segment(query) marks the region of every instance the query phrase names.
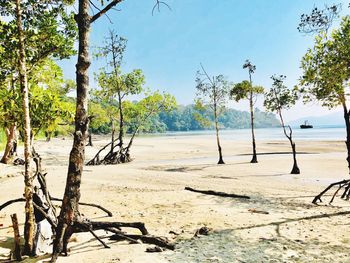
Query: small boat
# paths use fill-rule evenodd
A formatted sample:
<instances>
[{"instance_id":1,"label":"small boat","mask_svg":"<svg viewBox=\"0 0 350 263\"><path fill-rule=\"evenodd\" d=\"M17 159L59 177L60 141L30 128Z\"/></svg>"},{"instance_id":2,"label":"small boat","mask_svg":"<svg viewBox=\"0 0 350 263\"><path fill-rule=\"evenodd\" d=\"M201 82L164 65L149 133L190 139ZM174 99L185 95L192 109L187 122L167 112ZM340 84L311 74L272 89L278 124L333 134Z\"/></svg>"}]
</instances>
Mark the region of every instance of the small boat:
<instances>
[{"instance_id":1,"label":"small boat","mask_svg":"<svg viewBox=\"0 0 350 263\"><path fill-rule=\"evenodd\" d=\"M309 124L310 123L306 120L304 123L305 124L300 125L300 128L303 129L313 128L313 125Z\"/></svg>"}]
</instances>

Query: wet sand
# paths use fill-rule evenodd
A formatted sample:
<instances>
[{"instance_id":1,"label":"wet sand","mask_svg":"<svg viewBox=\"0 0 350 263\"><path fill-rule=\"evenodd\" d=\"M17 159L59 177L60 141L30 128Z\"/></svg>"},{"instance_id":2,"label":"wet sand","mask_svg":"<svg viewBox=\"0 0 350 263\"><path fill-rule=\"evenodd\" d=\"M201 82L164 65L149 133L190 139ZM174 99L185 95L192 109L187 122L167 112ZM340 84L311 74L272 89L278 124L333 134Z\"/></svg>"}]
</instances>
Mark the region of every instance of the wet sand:
<instances>
[{"instance_id":1,"label":"wet sand","mask_svg":"<svg viewBox=\"0 0 350 263\"><path fill-rule=\"evenodd\" d=\"M143 221L151 234L167 237L177 242L177 250L158 253L145 253L146 244L130 245L125 242L106 241L112 249L105 249L88 234L77 234L74 242L70 243L70 257L60 257L58 262L220 262L349 262L348 253L350 246L350 231L349 227L350 203L339 198L330 207L326 201L331 197L325 197L325 203L319 206L311 205L312 198L332 182L348 178L345 143L341 141L297 141L298 161L301 171L301 175L289 175L292 165L292 158L288 141L257 141L258 164L250 164L251 145L249 141L222 140L225 165L216 165L218 159L214 137L209 135L181 136L138 137L132 149L133 162L114 166L85 166L81 188L81 201L99 203L114 213L113 221ZM42 141L36 142L36 150L41 154L50 192L53 197L62 197L66 178L68 158L72 143L71 139L54 138L50 143ZM0 203L22 196L23 186L22 167L7 166L0 164L0 178L1 182ZM8 254L13 235L9 214L17 212L21 224L24 220L23 204L15 204L0 212L0 258L4 259ZM250 200L218 197L185 191L185 186L203 190L212 190L251 196ZM94 208L81 207L81 213L94 220L113 220ZM94 137L94 147L86 147L87 161L107 142L105 137ZM213 231L207 236L193 237L196 230L203 226L209 227ZM268 214L254 213L254 209ZM104 232L100 230L99 235L105 236ZM180 235L169 234L170 230Z\"/></svg>"}]
</instances>

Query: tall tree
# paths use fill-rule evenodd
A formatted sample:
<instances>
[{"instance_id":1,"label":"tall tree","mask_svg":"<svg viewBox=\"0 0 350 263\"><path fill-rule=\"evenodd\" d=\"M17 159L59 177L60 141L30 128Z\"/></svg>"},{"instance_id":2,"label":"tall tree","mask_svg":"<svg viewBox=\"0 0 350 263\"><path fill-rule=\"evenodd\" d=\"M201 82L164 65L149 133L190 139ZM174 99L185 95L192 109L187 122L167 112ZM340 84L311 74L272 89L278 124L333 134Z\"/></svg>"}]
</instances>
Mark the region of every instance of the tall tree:
<instances>
[{"instance_id":1,"label":"tall tree","mask_svg":"<svg viewBox=\"0 0 350 263\"><path fill-rule=\"evenodd\" d=\"M120 67L116 65L116 66L111 73L104 71L100 72L97 77L98 82L101 88L101 89L95 92L110 105L115 105L114 113L117 112L118 118L115 116L111 116L112 130L110 153L110 156L114 154L115 147L118 147L119 150L123 149L124 145L125 126L124 105L125 98L129 95L133 95L140 94L143 90L143 86L145 82L143 72L139 69L133 70L131 73L122 74ZM118 137L116 140L114 135L115 131L114 121L117 118L119 122ZM122 156L121 157L125 162L129 161ZM119 142L115 145L115 141Z\"/></svg>"},{"instance_id":2,"label":"tall tree","mask_svg":"<svg viewBox=\"0 0 350 263\"><path fill-rule=\"evenodd\" d=\"M201 70L197 71L196 80L196 84L197 96L199 104L204 104L210 107L212 111L214 116L214 120L216 135L216 140L218 149L219 157L218 164L224 164L222 152L222 148L220 143L219 132L219 123L218 119L224 108L226 103L228 94L229 92L230 84L223 75L214 76L210 76L201 64Z\"/></svg>"},{"instance_id":3,"label":"tall tree","mask_svg":"<svg viewBox=\"0 0 350 263\"><path fill-rule=\"evenodd\" d=\"M286 110L294 105L298 97L296 91L291 90L284 84L285 76L281 75L277 76L272 76L271 78L273 81L271 89L265 94L264 106L265 106L267 110L277 113L280 119L284 134L289 141L292 149L293 157L293 167L290 174L300 174L300 170L297 163L296 154L296 146L292 136L293 132L290 125L285 125L284 118L283 120L282 110Z\"/></svg>"},{"instance_id":4,"label":"tall tree","mask_svg":"<svg viewBox=\"0 0 350 263\"><path fill-rule=\"evenodd\" d=\"M258 95L263 93L264 89L260 86L253 86L252 75L256 71L256 66L252 64L248 59L243 66L244 70L247 67L249 76L249 81L244 81L240 83L235 84L230 91L230 95L234 100L238 102L242 99L248 99L249 103L251 131L252 139L252 146L253 154L252 158L251 163L256 163L258 162L257 158L256 145L254 127L254 105L256 101Z\"/></svg>"},{"instance_id":5,"label":"tall tree","mask_svg":"<svg viewBox=\"0 0 350 263\"><path fill-rule=\"evenodd\" d=\"M28 75L33 68L44 59L54 54L58 57L65 57L72 54L73 38L75 34L75 29L71 23L71 17L67 16L65 12L63 3L60 1L28 1L12 0L0 2L0 14L7 17L8 22L1 21L0 26L1 31L0 40L3 45L0 50L1 66L5 66L0 70L0 81L6 81L7 78L18 75L19 84L21 91L23 106L24 147L25 165L24 182L25 186L24 193L26 200L25 211L26 215L25 230L25 254L33 254L34 224L33 203L32 199L33 193L33 179L31 175L31 133L29 107L29 98ZM11 123L11 125L16 125L16 123ZM11 139L10 135L7 139Z\"/></svg>"},{"instance_id":6,"label":"tall tree","mask_svg":"<svg viewBox=\"0 0 350 263\"><path fill-rule=\"evenodd\" d=\"M22 12L21 21L22 19L22 32L24 36L23 44L25 49L27 77L29 81L32 75L32 71L42 63L47 57L64 58L74 54L73 45L76 34L76 29L73 22L73 17L65 13L64 5L59 1L20 1ZM18 46L19 46L17 34L17 26L15 10L15 0L10 1L4 1L0 3L0 13L7 19L4 21L0 21L0 39L2 48L0 50L0 81L3 89L5 83L10 83L13 91L19 82L17 62L19 58ZM10 155L13 151L12 149L15 145L15 140L16 128L20 126L19 120L20 116L11 115L8 122L5 123L4 129L12 132L8 133L7 140L7 146L2 160L7 163L12 159ZM12 93L14 101L16 98L15 93ZM29 83L29 92L30 88L31 83Z\"/></svg>"},{"instance_id":7,"label":"tall tree","mask_svg":"<svg viewBox=\"0 0 350 263\"><path fill-rule=\"evenodd\" d=\"M303 74L300 81L300 90L304 96L305 101L313 101L317 100L321 102L322 106L333 108L340 105L343 109L343 114L346 127L347 138L345 143L347 148L347 161L350 173L350 112L347 103L349 96L348 90L349 88L350 70L349 66L350 62L350 47L349 43L350 35L350 17L346 16L342 20L340 27L327 36L326 32L321 32L315 39L315 43L313 48L309 49L302 59L301 66L303 70ZM338 185L345 188L342 198L350 198L350 180L345 180L332 185ZM324 192L314 199L314 203L318 201Z\"/></svg>"},{"instance_id":8,"label":"tall tree","mask_svg":"<svg viewBox=\"0 0 350 263\"><path fill-rule=\"evenodd\" d=\"M112 8L123 1L121 0L112 0L107 4L102 0L99 1L103 7L98 9L98 12L91 16L89 14L91 0L78 0L78 12L75 16L79 34L79 38L78 61L76 65L76 78L77 92L76 105L75 128L73 146L70 154L68 171L66 185L60 213L58 220L58 224L55 237L51 262L55 262L58 256L66 247L71 234L70 230L75 222L79 220L80 216L79 210L80 188L81 179L84 161L84 155L89 119L87 105L87 98L89 82L88 71L90 65L89 44L89 32L91 25ZM158 6L163 2L156 0L155 6Z\"/></svg>"},{"instance_id":9,"label":"tall tree","mask_svg":"<svg viewBox=\"0 0 350 263\"><path fill-rule=\"evenodd\" d=\"M111 69L111 72L107 72L107 69L103 68L97 76L98 82L102 89L100 93L108 102L112 102L116 97L117 99L119 116L119 133L118 138L120 147L123 147L124 124L123 105L123 101L124 97L130 94L138 94L142 91L143 78L142 74L139 74L141 78L135 85L127 85L128 83L124 81L125 77L121 75L121 65L127 41L125 38L118 36L113 30L109 30L109 34L105 39L105 46L99 48L99 52L95 56L106 58L108 67ZM114 139L115 129L114 118L111 118L112 128L111 144L110 153L113 154L114 146L115 137Z\"/></svg>"},{"instance_id":10,"label":"tall tree","mask_svg":"<svg viewBox=\"0 0 350 263\"><path fill-rule=\"evenodd\" d=\"M29 105L29 94L27 76L26 62L26 58L24 40L24 35L22 25L22 15L21 2L20 0L16 0L16 17L18 34L19 66L18 65L19 71L20 87L22 92L23 100L24 129L24 155L25 165L24 182L25 186L24 191L24 195L26 200L25 207L25 218L26 216L24 233L25 241L25 253L31 255L33 250L34 231L35 225L34 218L33 195L33 178L31 168L31 143L30 136L31 130L30 126Z\"/></svg>"}]
</instances>

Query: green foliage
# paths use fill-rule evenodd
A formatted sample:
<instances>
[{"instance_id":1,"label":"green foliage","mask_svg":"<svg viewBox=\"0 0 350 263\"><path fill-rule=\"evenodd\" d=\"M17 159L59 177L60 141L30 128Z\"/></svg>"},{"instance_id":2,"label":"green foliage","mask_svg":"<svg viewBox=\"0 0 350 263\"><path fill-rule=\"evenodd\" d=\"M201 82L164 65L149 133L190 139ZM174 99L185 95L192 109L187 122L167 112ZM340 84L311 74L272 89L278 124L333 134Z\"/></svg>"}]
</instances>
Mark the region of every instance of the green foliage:
<instances>
[{"instance_id":1,"label":"green foliage","mask_svg":"<svg viewBox=\"0 0 350 263\"><path fill-rule=\"evenodd\" d=\"M212 108L216 107L220 107L224 106L227 101L227 96L229 92L230 83L228 81L223 75L214 76L211 78L204 73L204 74L199 71L198 70L196 78L196 91L197 99L201 101L201 103L207 105Z\"/></svg>"},{"instance_id":2,"label":"green foliage","mask_svg":"<svg viewBox=\"0 0 350 263\"><path fill-rule=\"evenodd\" d=\"M267 92L266 91L265 96L264 105L266 109L272 112L275 112L279 114L281 113L282 109L288 109L293 106L298 98L298 96L296 90L290 90L284 83L285 78L286 80L286 76L282 75L277 76L275 75L270 78L274 81L273 82L271 89Z\"/></svg>"},{"instance_id":3,"label":"green foliage","mask_svg":"<svg viewBox=\"0 0 350 263\"><path fill-rule=\"evenodd\" d=\"M214 127L213 123L214 119L211 108L205 107L199 112L197 105L189 105L187 106L180 106L176 109L168 113L162 112L159 115L161 122L165 123L167 131L187 131L200 130L213 129ZM226 108L224 112L218 118L222 128L227 129L235 129L250 128L250 116L248 112L235 110L235 109ZM263 112L255 108L255 122L257 128L278 127L280 125L274 114ZM201 119L205 119L207 121L202 123Z\"/></svg>"},{"instance_id":4,"label":"green foliage","mask_svg":"<svg viewBox=\"0 0 350 263\"><path fill-rule=\"evenodd\" d=\"M111 131L110 124L110 120L111 116L109 114L107 107L103 107L101 104L94 101L89 101L89 105L88 109L91 114L90 116L91 120L89 126L93 133L101 133L105 134L110 132Z\"/></svg>"},{"instance_id":5,"label":"green foliage","mask_svg":"<svg viewBox=\"0 0 350 263\"><path fill-rule=\"evenodd\" d=\"M315 44L313 48L308 50L302 60L301 67L303 70L303 75L300 81L299 91L303 94L305 102L317 100L321 102L322 105L331 108L335 107L341 104L346 105L346 98L349 94L348 87L349 89L350 67L350 17L346 16L342 20L340 28L333 31L329 37L324 33L319 34L315 39Z\"/></svg>"},{"instance_id":6,"label":"green foliage","mask_svg":"<svg viewBox=\"0 0 350 263\"><path fill-rule=\"evenodd\" d=\"M34 69L29 80L30 92L29 96L31 121L32 131L34 136L42 131L51 133L58 129L58 125L64 123L71 123L73 120L74 104L64 99L65 94L62 94L62 87L64 84L62 70L52 61L46 60ZM22 99L20 90L17 82L11 80L7 85L0 86L0 95L2 99L0 101L0 125L3 127L8 127L12 124L16 123L21 134L23 129L22 114Z\"/></svg>"},{"instance_id":7,"label":"green foliage","mask_svg":"<svg viewBox=\"0 0 350 263\"><path fill-rule=\"evenodd\" d=\"M23 28L25 39L25 49L28 72L37 64L49 57L58 58L60 59L69 57L75 53L73 47L77 34L73 13L67 15L64 3L55 0L43 1L38 1L31 0L29 1L21 1ZM6 17L6 20L0 20L0 41L1 45L0 52L0 81L5 81L6 77L16 72L18 57L18 46L17 27L15 19L15 10L14 1L2 1L0 4L0 12L2 16Z\"/></svg>"},{"instance_id":8,"label":"green foliage","mask_svg":"<svg viewBox=\"0 0 350 263\"><path fill-rule=\"evenodd\" d=\"M129 73L121 74L120 68L118 68L117 72L109 73L102 69L99 73L96 78L98 82L101 89L96 91L96 95L99 96L107 101L110 101L116 98L119 92L121 97L123 97L130 95L134 95L142 93L144 82L145 84L144 75L140 69L136 69Z\"/></svg>"},{"instance_id":9,"label":"green foliage","mask_svg":"<svg viewBox=\"0 0 350 263\"><path fill-rule=\"evenodd\" d=\"M125 120L128 127L128 132L132 133L135 132L141 132L148 131L146 132L157 130L165 131L165 125L157 118L160 112L169 112L175 109L177 104L176 103L175 97L167 93L161 93L157 91L146 95L146 97L135 103L133 103L126 101L123 108L125 109Z\"/></svg>"},{"instance_id":10,"label":"green foliage","mask_svg":"<svg viewBox=\"0 0 350 263\"><path fill-rule=\"evenodd\" d=\"M250 82L246 80L243 81L234 85L230 91L230 97L237 102L243 99L248 99L250 95L251 92L256 95L259 94L263 94L264 90L265 89L261 86L251 86Z\"/></svg>"},{"instance_id":11,"label":"green foliage","mask_svg":"<svg viewBox=\"0 0 350 263\"><path fill-rule=\"evenodd\" d=\"M212 115L208 114L207 108L203 104L201 100L197 99L195 102L194 108L193 116L196 121L201 126L199 127L204 127L208 128L212 126L211 125L212 121L210 117Z\"/></svg>"}]
</instances>

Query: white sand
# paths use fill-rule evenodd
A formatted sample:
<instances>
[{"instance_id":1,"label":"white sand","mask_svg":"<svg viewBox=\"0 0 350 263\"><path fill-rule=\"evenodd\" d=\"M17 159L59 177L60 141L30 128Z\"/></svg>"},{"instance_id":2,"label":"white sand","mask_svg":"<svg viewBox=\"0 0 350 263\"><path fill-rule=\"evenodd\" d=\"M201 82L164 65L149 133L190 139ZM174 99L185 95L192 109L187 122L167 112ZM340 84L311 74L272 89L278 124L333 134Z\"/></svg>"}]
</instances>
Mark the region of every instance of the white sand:
<instances>
[{"instance_id":1,"label":"white sand","mask_svg":"<svg viewBox=\"0 0 350 263\"><path fill-rule=\"evenodd\" d=\"M258 156L259 164L249 164L251 148L250 142L222 141L225 165L216 165L218 157L214 138L208 134L200 136L184 136L144 137L136 139L132 154L135 159L132 163L110 166L85 167L81 188L81 201L98 203L111 210L114 214L113 219L106 217L103 212L93 208L81 207L81 213L94 220L143 221L151 234L175 238L169 231L180 233L176 240L178 244L176 250L150 254L143 251L151 245L130 245L125 242L106 241L112 249L105 249L88 234L76 234L76 242L71 242L69 257L60 257L58 262L218 262L350 262L348 255L350 245L349 212L350 203L337 198L331 207L325 204L317 206L311 204L312 198L332 182L348 178L345 142L317 142L297 141L297 150L304 153L297 156L301 175L289 175L292 165L292 156L288 154L273 155L269 154ZM51 195L62 198L67 171L68 155L72 144L71 140L54 139L49 143L42 141L36 142L36 150L41 154ZM0 165L1 188L0 203L22 196L23 186L22 167L15 167ZM11 227L10 214L16 212L22 224L24 220L23 203L12 205L0 212L0 257L8 256L8 247L13 235ZM184 191L185 186L206 190L207 189L251 196L250 200L234 199L210 196ZM291 151L287 141L258 142L257 147L258 153L283 152ZM105 138L95 137L95 146L86 148L87 160L93 156L101 146L107 142ZM204 225L213 229L214 233L208 236L193 238L195 231ZM268 215L248 212L249 208L269 212ZM309 216L324 215L322 218L308 219ZM342 211L348 211L349 214L337 215ZM98 233L105 237L104 231Z\"/></svg>"}]
</instances>

